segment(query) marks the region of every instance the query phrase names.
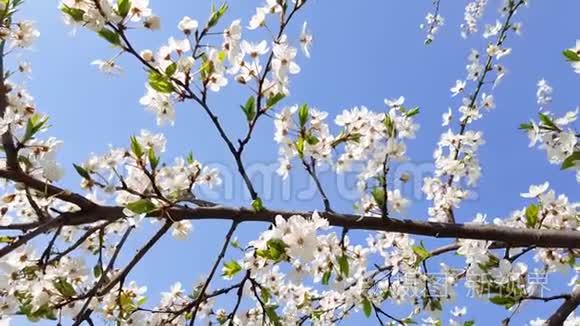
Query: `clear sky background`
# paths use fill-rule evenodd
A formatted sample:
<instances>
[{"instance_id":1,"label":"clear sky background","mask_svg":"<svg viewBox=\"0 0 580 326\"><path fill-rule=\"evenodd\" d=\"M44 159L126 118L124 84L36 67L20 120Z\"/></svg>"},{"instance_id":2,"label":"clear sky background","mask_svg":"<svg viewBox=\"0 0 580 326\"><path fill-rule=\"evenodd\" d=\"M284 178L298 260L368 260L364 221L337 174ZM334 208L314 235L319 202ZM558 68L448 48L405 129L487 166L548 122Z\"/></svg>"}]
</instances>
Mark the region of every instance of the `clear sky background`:
<instances>
[{"instance_id":1,"label":"clear sky background","mask_svg":"<svg viewBox=\"0 0 580 326\"><path fill-rule=\"evenodd\" d=\"M308 103L330 113L330 120L344 109L362 104L378 111L385 110L383 99L404 95L408 104L421 106L421 113L417 119L421 126L416 139L408 144L409 157L416 166L432 162L432 153L442 131L441 115L450 106L455 110L460 104L460 98L451 99L449 89L456 79L464 79L469 48L483 49L486 42L479 34L464 41L458 33L466 1L442 0L441 11L447 22L430 47L423 44L425 32L418 28L431 8L431 1L370 1L329 1L311 0L294 21L288 34L295 39L304 20L308 21L315 38L311 60L300 59L301 73L292 79L291 95L282 104ZM163 158L170 163L175 156L187 154L191 150L201 162L226 167L230 175L235 171L231 156L201 109L190 103L178 107L175 127L157 128L154 116L139 105L138 100L144 93L145 73L133 60L126 57L119 60L125 71L120 77L105 76L88 64L93 60L110 58L114 53L105 42L92 33L79 31L74 37L63 23L55 1L28 0L21 15L37 21L42 36L32 50L20 56L33 64L32 80L25 81L35 98L39 110L50 115L52 128L49 133L65 141L58 155L67 169L64 185L77 190L79 179L72 168L72 162L83 162L91 152L102 153L112 144L120 146L128 143L129 136L144 128L165 133L168 138L168 150ZM518 193L526 191L531 183L549 182L557 191L566 193L574 200L578 200L577 186L573 173L560 172L558 167L547 163L544 152L528 149L528 138L516 128L520 123L536 117L537 108L535 94L537 81L545 77L554 88L553 111L561 113L578 106L580 78L563 59L560 51L572 46L580 36L578 21L580 2L571 0L531 1L531 7L520 10L515 21L523 21L523 34L519 38L510 33L507 44L514 52L503 61L510 73L494 92L497 108L472 126L483 131L487 143L480 152L484 175L476 189L477 199L466 202L456 214L461 222L471 220L477 212L487 213L489 219L503 216L528 204ZM159 292L167 290L174 281L181 281L187 288L211 267L228 226L220 222L196 222L190 240L181 243L167 236L129 277L148 286L151 306L157 302ZM172 35L179 36L176 25L184 14L204 22L209 13L210 1L173 0L169 1L153 0L151 6L162 19L162 31L129 33L139 49L156 49ZM248 96L248 90L235 85L209 100L232 136L242 135L246 130L239 106ZM296 198L308 182L304 172L296 168L291 186L292 196L284 198L281 194L282 181L274 175L270 176L273 195L266 199L266 207L294 209L313 209L322 207L318 197ZM277 147L273 140L273 122L263 119L244 157L247 164L265 164L271 168L276 164ZM470 303L468 316L480 325L496 324L510 313L489 303L460 300L460 304ZM223 185L233 189L233 197L221 188L213 199L236 205L249 205L249 200L240 179ZM245 26L259 1L232 1L224 23L240 17ZM557 305L532 303L514 319L514 325L520 325L537 316L547 317ZM340 195L334 186L328 186L333 207L341 211L351 211L353 201ZM418 197L406 216L425 220L428 202ZM259 233L266 225L243 225L237 234L243 244ZM490 0L483 22L493 23L498 15L499 1ZM133 244L135 248L155 229L147 225L140 228ZM564 289L561 284L570 280L571 275L549 281L549 287ZM359 316L345 323L373 325L376 321ZM412 197L421 195L412 191L410 182L403 191L406 196ZM335 182L329 172L321 177L328 184ZM227 259L240 257L232 249ZM355 239L365 239L365 234L354 234ZM243 31L252 38L256 41L256 34ZM388 306L395 313L401 308Z\"/></svg>"}]
</instances>

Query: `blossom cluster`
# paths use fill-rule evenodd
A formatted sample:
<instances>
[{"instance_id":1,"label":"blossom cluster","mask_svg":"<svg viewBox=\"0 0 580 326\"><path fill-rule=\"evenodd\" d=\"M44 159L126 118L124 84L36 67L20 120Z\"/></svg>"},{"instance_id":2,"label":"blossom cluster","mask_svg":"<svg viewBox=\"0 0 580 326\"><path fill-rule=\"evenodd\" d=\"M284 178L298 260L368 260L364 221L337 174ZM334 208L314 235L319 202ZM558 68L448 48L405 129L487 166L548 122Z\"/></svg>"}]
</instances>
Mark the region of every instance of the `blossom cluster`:
<instances>
[{"instance_id":1,"label":"blossom cluster","mask_svg":"<svg viewBox=\"0 0 580 326\"><path fill-rule=\"evenodd\" d=\"M484 12L487 5L488 0L475 0L468 3L465 8L464 18L464 22L461 26L461 34L464 38L479 31L477 25Z\"/></svg>"},{"instance_id":2,"label":"blossom cluster","mask_svg":"<svg viewBox=\"0 0 580 326\"><path fill-rule=\"evenodd\" d=\"M354 163L366 163L358 175L357 187L361 194L361 199L358 206L362 214L375 214L380 211L381 202L388 198L387 207L397 212L403 212L409 201L402 197L399 189L388 189L386 175L391 162L400 162L406 160L406 148L404 140L415 136L418 126L414 121L414 116L419 113L419 108L404 108L404 97L385 101L389 111L385 113L376 113L363 106L345 110L335 118L335 124L342 129L337 135L332 135L329 127L325 120L329 114L306 105L287 107L275 116L275 141L280 144L280 167L277 172L286 179L292 166L291 161L297 157L305 164L330 164L338 174L348 171ZM343 149L336 159L332 157L333 151L338 151Z\"/></svg>"},{"instance_id":3,"label":"blossom cluster","mask_svg":"<svg viewBox=\"0 0 580 326\"><path fill-rule=\"evenodd\" d=\"M225 3L212 11L210 18L205 26L200 25L198 21L186 16L177 24L182 36L169 38L168 42L155 51L147 49L142 50L137 54L124 36L124 31L116 28L114 24L125 26L139 22L143 22L145 28L152 30L158 29L160 22L148 7L148 1L131 1L127 12L121 9L125 1L88 1L63 1L62 9L68 22L86 26L96 31L114 45L139 57L149 72L146 94L139 101L148 110L156 114L158 124L173 123L175 119L175 101L193 97L189 87L199 82L198 87L202 89L217 92L228 84L228 75L242 85L257 83L261 92L260 96L270 97L289 94L289 75L300 73L300 66L296 63L297 49L290 42L287 35L282 33L269 42L265 40L253 41L242 39L243 26L240 19L235 20L221 32L210 32L229 8ZM268 16L283 17L286 8L276 1L267 1L266 6L256 8L256 14L250 19L247 29L267 28ZM305 22L298 42L305 55L309 57L312 38ZM98 60L94 61L105 73L114 73L121 72L115 58L108 60ZM202 39L208 39L210 35L222 34L223 39L220 46L201 44ZM266 72L271 72L271 76L266 78ZM296 9L303 3L296 3Z\"/></svg>"},{"instance_id":4,"label":"blossom cluster","mask_svg":"<svg viewBox=\"0 0 580 326\"><path fill-rule=\"evenodd\" d=\"M563 116L559 116L547 110L552 100L553 88L543 79L538 82L537 98L537 102L540 106L539 117L539 121L530 120L530 122L521 124L520 128L527 132L530 141L529 147L537 146L538 148L546 151L547 159L551 164L560 164L562 169L570 169L576 171L576 179L580 183L580 167L577 163L580 159L580 144L578 141L579 136L572 124L577 120L579 108L566 112Z\"/></svg>"},{"instance_id":5,"label":"blossom cluster","mask_svg":"<svg viewBox=\"0 0 580 326\"><path fill-rule=\"evenodd\" d=\"M496 107L493 95L482 91L484 84L489 83L495 87L504 76L506 72L505 67L498 62L502 57L511 54L511 49L502 45L509 27L516 30L513 26L520 26L516 23L512 23L508 20L505 24L498 21L492 25L487 25L483 34L484 39L496 37L496 42L488 44L484 55L474 49L470 51L466 68L467 74L465 79L457 80L455 84L450 90L453 97L467 92L469 81L473 86L473 91L462 98L462 103L457 110L459 114L459 130L454 132L450 125L455 113L450 108L442 117L442 126L449 126L448 130L442 134L434 154L436 171L434 176L425 178L424 182L423 191L429 199L433 201L433 206L429 208L430 220L444 222L454 220L453 209L458 208L461 202L469 196L469 190L462 185L474 186L482 174L477 152L479 147L485 143L482 132L468 130L469 125L483 117L484 112L490 111ZM476 13L484 9L485 2L471 2L468 6L471 17L476 17ZM502 8L502 16L512 18L508 13L517 10L517 5L512 2L506 2L506 7ZM476 31L475 18L473 18L470 30Z\"/></svg>"},{"instance_id":6,"label":"blossom cluster","mask_svg":"<svg viewBox=\"0 0 580 326\"><path fill-rule=\"evenodd\" d=\"M425 44L430 44L434 40L435 36L439 31L440 27L444 25L445 21L444 17L437 13L433 13L429 12L425 18L425 23L420 25L420 29L427 29L427 35L425 40Z\"/></svg>"}]
</instances>

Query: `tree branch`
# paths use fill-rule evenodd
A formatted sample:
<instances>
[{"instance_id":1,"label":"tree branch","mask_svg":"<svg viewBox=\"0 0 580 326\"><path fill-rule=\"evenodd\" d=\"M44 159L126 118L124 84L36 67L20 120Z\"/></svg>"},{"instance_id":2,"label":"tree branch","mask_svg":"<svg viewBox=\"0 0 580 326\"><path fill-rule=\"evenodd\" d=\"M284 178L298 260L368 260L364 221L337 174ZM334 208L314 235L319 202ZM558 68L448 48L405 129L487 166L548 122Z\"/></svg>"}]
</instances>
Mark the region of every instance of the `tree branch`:
<instances>
[{"instance_id":1,"label":"tree branch","mask_svg":"<svg viewBox=\"0 0 580 326\"><path fill-rule=\"evenodd\" d=\"M580 304L580 287L576 287L576 288L569 298L568 297L565 301L547 321L547 326L558 326L563 325L564 321L566 320L571 313L573 313Z\"/></svg>"}]
</instances>

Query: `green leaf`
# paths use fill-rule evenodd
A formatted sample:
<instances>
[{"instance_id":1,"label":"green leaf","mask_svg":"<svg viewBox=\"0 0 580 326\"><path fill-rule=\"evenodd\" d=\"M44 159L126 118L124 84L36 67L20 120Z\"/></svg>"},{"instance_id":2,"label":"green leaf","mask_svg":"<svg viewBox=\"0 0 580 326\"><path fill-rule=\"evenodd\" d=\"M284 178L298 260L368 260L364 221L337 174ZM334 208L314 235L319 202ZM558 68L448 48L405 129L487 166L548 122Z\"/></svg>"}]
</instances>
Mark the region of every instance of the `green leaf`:
<instances>
[{"instance_id":1,"label":"green leaf","mask_svg":"<svg viewBox=\"0 0 580 326\"><path fill-rule=\"evenodd\" d=\"M135 311L138 307L138 301L136 304L133 300L133 296L127 292L123 291L119 297L119 301L121 310L121 316L122 316L126 314L130 314Z\"/></svg>"},{"instance_id":2,"label":"green leaf","mask_svg":"<svg viewBox=\"0 0 580 326\"><path fill-rule=\"evenodd\" d=\"M190 151L187 156L186 159L188 163L189 164L193 164L194 162L194 160L193 153Z\"/></svg>"},{"instance_id":3,"label":"green leaf","mask_svg":"<svg viewBox=\"0 0 580 326\"><path fill-rule=\"evenodd\" d=\"M145 297L143 297L136 301L136 305L139 306L140 306L146 303L147 301L147 297L143 296Z\"/></svg>"},{"instance_id":4,"label":"green leaf","mask_svg":"<svg viewBox=\"0 0 580 326\"><path fill-rule=\"evenodd\" d=\"M529 227L535 227L538 221L538 214L540 210L540 207L536 204L531 204L526 208L525 213L526 221L526 225Z\"/></svg>"},{"instance_id":5,"label":"green leaf","mask_svg":"<svg viewBox=\"0 0 580 326\"><path fill-rule=\"evenodd\" d=\"M371 315L372 311L372 305L370 301L367 297L363 297L363 299L362 303L364 315L368 318Z\"/></svg>"},{"instance_id":6,"label":"green leaf","mask_svg":"<svg viewBox=\"0 0 580 326\"><path fill-rule=\"evenodd\" d=\"M309 114L309 110L307 104L302 104L304 105L301 105L298 111L298 115L301 128L302 127L304 127L308 120Z\"/></svg>"},{"instance_id":7,"label":"green leaf","mask_svg":"<svg viewBox=\"0 0 580 326\"><path fill-rule=\"evenodd\" d=\"M394 122L390 117L390 116L386 115L384 120L384 124L387 130L387 134L391 137L394 137L396 134L396 130Z\"/></svg>"},{"instance_id":8,"label":"green leaf","mask_svg":"<svg viewBox=\"0 0 580 326\"><path fill-rule=\"evenodd\" d=\"M144 151L141 145L135 136L131 136L130 140L131 142L131 149L134 154L138 159L142 157L144 155Z\"/></svg>"},{"instance_id":9,"label":"green leaf","mask_svg":"<svg viewBox=\"0 0 580 326\"><path fill-rule=\"evenodd\" d=\"M64 5L65 6L61 7L61 11L71 17L75 22L79 22L83 21L83 17L85 13L86 12L80 9L74 8Z\"/></svg>"},{"instance_id":10,"label":"green leaf","mask_svg":"<svg viewBox=\"0 0 580 326\"><path fill-rule=\"evenodd\" d=\"M271 296L271 295L268 289L262 286L260 296L262 301L265 303L266 303L270 300Z\"/></svg>"},{"instance_id":11,"label":"green leaf","mask_svg":"<svg viewBox=\"0 0 580 326\"><path fill-rule=\"evenodd\" d=\"M314 320L318 320L321 316L323 313L323 311L321 310L313 310L311 314L311 318Z\"/></svg>"},{"instance_id":12,"label":"green leaf","mask_svg":"<svg viewBox=\"0 0 580 326\"><path fill-rule=\"evenodd\" d=\"M533 129L533 127L532 123L521 123L519 127L520 130L529 130Z\"/></svg>"},{"instance_id":13,"label":"green leaf","mask_svg":"<svg viewBox=\"0 0 580 326\"><path fill-rule=\"evenodd\" d=\"M227 57L227 53L224 51L219 51L217 57L217 59L221 62L223 62Z\"/></svg>"},{"instance_id":14,"label":"green leaf","mask_svg":"<svg viewBox=\"0 0 580 326\"><path fill-rule=\"evenodd\" d=\"M206 81L213 72L214 70L214 66L212 61L208 59L206 55L202 55L202 64L200 70L200 76L202 81Z\"/></svg>"},{"instance_id":15,"label":"green leaf","mask_svg":"<svg viewBox=\"0 0 580 326\"><path fill-rule=\"evenodd\" d=\"M473 320L468 320L470 321L465 321L463 325L464 326L473 326L475 325L475 321Z\"/></svg>"},{"instance_id":16,"label":"green leaf","mask_svg":"<svg viewBox=\"0 0 580 326\"><path fill-rule=\"evenodd\" d=\"M282 325L280 321L280 319L276 312L277 306L273 305L266 307L265 312L268 318L274 325L279 326L277 325Z\"/></svg>"},{"instance_id":17,"label":"green leaf","mask_svg":"<svg viewBox=\"0 0 580 326\"><path fill-rule=\"evenodd\" d=\"M410 109L405 113L406 118L407 117L411 117L416 115L419 114L420 110L419 107L415 107Z\"/></svg>"},{"instance_id":18,"label":"green leaf","mask_svg":"<svg viewBox=\"0 0 580 326\"><path fill-rule=\"evenodd\" d=\"M223 3L216 11L214 7L212 4L212 8L210 17L208 21L208 28L210 28L216 25L219 21L221 17L225 14L228 9L228 7L227 3Z\"/></svg>"},{"instance_id":19,"label":"green leaf","mask_svg":"<svg viewBox=\"0 0 580 326\"><path fill-rule=\"evenodd\" d=\"M123 18L127 17L128 14L131 7L131 1L129 0L118 0L117 7L117 13Z\"/></svg>"},{"instance_id":20,"label":"green leaf","mask_svg":"<svg viewBox=\"0 0 580 326\"><path fill-rule=\"evenodd\" d=\"M91 177L87 170L83 168L83 167L73 163L73 165L78 174L83 178L90 181Z\"/></svg>"},{"instance_id":21,"label":"green leaf","mask_svg":"<svg viewBox=\"0 0 580 326\"><path fill-rule=\"evenodd\" d=\"M238 262L234 260L224 263L224 266L222 270L222 276L223 276L230 279L234 277L237 273L241 271L242 269Z\"/></svg>"},{"instance_id":22,"label":"green leaf","mask_svg":"<svg viewBox=\"0 0 580 326\"><path fill-rule=\"evenodd\" d=\"M38 320L44 319L57 320L54 310L47 304L43 305L36 310L32 311L33 307L28 301L20 307L20 312L26 316L30 321L35 322L40 321Z\"/></svg>"},{"instance_id":23,"label":"green leaf","mask_svg":"<svg viewBox=\"0 0 580 326\"><path fill-rule=\"evenodd\" d=\"M167 66L165 70L165 74L170 77L174 75L177 70L177 63L174 62Z\"/></svg>"},{"instance_id":24,"label":"green leaf","mask_svg":"<svg viewBox=\"0 0 580 326\"><path fill-rule=\"evenodd\" d=\"M491 302L497 305L501 305L507 307L505 308L509 308L513 306L516 302L516 301L514 298L505 296L494 296L489 299L490 301Z\"/></svg>"},{"instance_id":25,"label":"green leaf","mask_svg":"<svg viewBox=\"0 0 580 326\"><path fill-rule=\"evenodd\" d=\"M432 299L429 302L429 304L431 311L442 311L442 307L441 302L440 300Z\"/></svg>"},{"instance_id":26,"label":"green leaf","mask_svg":"<svg viewBox=\"0 0 580 326\"><path fill-rule=\"evenodd\" d=\"M170 93L174 91L174 87L169 77L162 75L156 71L152 69L149 73L148 78L148 83L150 87L157 91L161 93Z\"/></svg>"},{"instance_id":27,"label":"green leaf","mask_svg":"<svg viewBox=\"0 0 580 326\"><path fill-rule=\"evenodd\" d=\"M431 255L421 243L421 246L414 245L412 248L413 251L417 257L419 261L419 263L430 257Z\"/></svg>"},{"instance_id":28,"label":"green leaf","mask_svg":"<svg viewBox=\"0 0 580 326\"><path fill-rule=\"evenodd\" d=\"M561 169L564 170L572 167L576 165L576 161L580 161L580 152L574 152L574 153L567 157L563 162L561 166Z\"/></svg>"},{"instance_id":29,"label":"green leaf","mask_svg":"<svg viewBox=\"0 0 580 326\"><path fill-rule=\"evenodd\" d=\"M15 238L8 236L0 236L0 243L12 243L15 239Z\"/></svg>"},{"instance_id":30,"label":"green leaf","mask_svg":"<svg viewBox=\"0 0 580 326\"><path fill-rule=\"evenodd\" d=\"M286 253L286 249L288 246L280 239L271 239L267 241L267 249L259 250L256 252L258 256L277 262L287 258Z\"/></svg>"},{"instance_id":31,"label":"green leaf","mask_svg":"<svg viewBox=\"0 0 580 326\"><path fill-rule=\"evenodd\" d=\"M331 275L332 272L330 271L328 271L323 274L322 279L321 281L323 285L328 285L329 283L329 282Z\"/></svg>"},{"instance_id":32,"label":"green leaf","mask_svg":"<svg viewBox=\"0 0 580 326\"><path fill-rule=\"evenodd\" d=\"M278 93L272 96L267 99L266 108L268 109L274 106L280 101L285 98L285 94L281 93Z\"/></svg>"},{"instance_id":33,"label":"green leaf","mask_svg":"<svg viewBox=\"0 0 580 326\"><path fill-rule=\"evenodd\" d=\"M315 145L319 142L318 138L311 134L307 134L305 139L308 144L311 145Z\"/></svg>"},{"instance_id":34,"label":"green leaf","mask_svg":"<svg viewBox=\"0 0 580 326\"><path fill-rule=\"evenodd\" d=\"M238 240L236 239L232 239L230 242L230 244L233 248L240 249L241 249L241 246Z\"/></svg>"},{"instance_id":35,"label":"green leaf","mask_svg":"<svg viewBox=\"0 0 580 326\"><path fill-rule=\"evenodd\" d=\"M256 110L255 97L251 95L243 106L240 106L243 112L245 113L247 121L250 122L255 118L256 114Z\"/></svg>"},{"instance_id":36,"label":"green leaf","mask_svg":"<svg viewBox=\"0 0 580 326\"><path fill-rule=\"evenodd\" d=\"M283 258L286 254L286 249L288 246L280 239L271 239L267 241L267 245L269 249L270 255L271 256L273 260L277 261Z\"/></svg>"},{"instance_id":37,"label":"green leaf","mask_svg":"<svg viewBox=\"0 0 580 326\"><path fill-rule=\"evenodd\" d=\"M151 169L153 171L156 169L159 163L159 159L156 155L154 150L153 147L150 147L148 152L148 156Z\"/></svg>"},{"instance_id":38,"label":"green leaf","mask_svg":"<svg viewBox=\"0 0 580 326\"><path fill-rule=\"evenodd\" d=\"M93 267L93 274L95 278L100 278L103 272L102 268L100 264L98 264Z\"/></svg>"},{"instance_id":39,"label":"green leaf","mask_svg":"<svg viewBox=\"0 0 580 326\"><path fill-rule=\"evenodd\" d=\"M580 55L574 51L569 49L563 51L563 54L569 62L570 61L575 62L580 61Z\"/></svg>"},{"instance_id":40,"label":"green leaf","mask_svg":"<svg viewBox=\"0 0 580 326\"><path fill-rule=\"evenodd\" d=\"M347 278L349 275L349 264L347 256L344 254L340 256L339 256L337 260L338 262L340 274Z\"/></svg>"},{"instance_id":41,"label":"green leaf","mask_svg":"<svg viewBox=\"0 0 580 326\"><path fill-rule=\"evenodd\" d=\"M27 124L25 132L23 137L21 141L24 144L35 136L45 125L48 121L48 117L44 117L39 114L35 113L27 122Z\"/></svg>"},{"instance_id":42,"label":"green leaf","mask_svg":"<svg viewBox=\"0 0 580 326\"><path fill-rule=\"evenodd\" d=\"M98 35L105 39L106 40L113 45L116 46L120 47L121 45L121 39L119 35L115 31L105 28L104 28L99 31L98 30Z\"/></svg>"},{"instance_id":43,"label":"green leaf","mask_svg":"<svg viewBox=\"0 0 580 326\"><path fill-rule=\"evenodd\" d=\"M381 187L375 187L371 192L372 195L376 203L379 207L382 207L384 205L385 201L385 192L383 188Z\"/></svg>"},{"instance_id":44,"label":"green leaf","mask_svg":"<svg viewBox=\"0 0 580 326\"><path fill-rule=\"evenodd\" d=\"M303 137L299 137L295 142L295 146L300 158L302 158L304 153L304 149L305 141Z\"/></svg>"},{"instance_id":45,"label":"green leaf","mask_svg":"<svg viewBox=\"0 0 580 326\"><path fill-rule=\"evenodd\" d=\"M561 129L559 129L548 115L543 113L539 113L540 119L546 127L548 127L553 130L555 131L559 131Z\"/></svg>"},{"instance_id":46,"label":"green leaf","mask_svg":"<svg viewBox=\"0 0 580 326\"><path fill-rule=\"evenodd\" d=\"M68 298L73 296L77 294L74 288L65 278L62 277L52 282L56 290L64 297Z\"/></svg>"},{"instance_id":47,"label":"green leaf","mask_svg":"<svg viewBox=\"0 0 580 326\"><path fill-rule=\"evenodd\" d=\"M153 211L157 208L156 207L150 200L146 199L141 199L134 202L129 203L126 207L131 211L137 214L145 214Z\"/></svg>"},{"instance_id":48,"label":"green leaf","mask_svg":"<svg viewBox=\"0 0 580 326\"><path fill-rule=\"evenodd\" d=\"M253 200L251 206L252 204L253 209L257 212L263 211L264 209L263 203L261 199L262 198L255 198L257 199Z\"/></svg>"}]
</instances>

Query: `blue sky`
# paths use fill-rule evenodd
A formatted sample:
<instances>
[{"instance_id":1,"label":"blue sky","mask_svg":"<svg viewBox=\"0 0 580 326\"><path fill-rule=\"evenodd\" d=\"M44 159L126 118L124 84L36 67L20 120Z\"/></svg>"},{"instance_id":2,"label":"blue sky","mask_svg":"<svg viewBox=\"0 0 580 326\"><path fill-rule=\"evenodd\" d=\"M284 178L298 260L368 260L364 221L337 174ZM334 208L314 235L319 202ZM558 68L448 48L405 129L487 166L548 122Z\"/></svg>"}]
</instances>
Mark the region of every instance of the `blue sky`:
<instances>
[{"instance_id":1,"label":"blue sky","mask_svg":"<svg viewBox=\"0 0 580 326\"><path fill-rule=\"evenodd\" d=\"M451 99L449 89L456 80L465 77L466 59L470 48L482 49L486 43L479 35L463 40L458 33L466 1L442 1L441 8L446 24L430 47L423 44L425 32L417 28L431 8L431 1L311 1L297 17L290 29L290 35L296 36L303 21L307 20L315 38L311 59L298 61L303 71L292 80L291 94L283 104L306 103L329 112L331 117L348 108L362 104L377 111L385 109L383 99L404 95L409 104L421 106L421 113L417 118L421 126L416 139L408 143L410 161L418 165L431 162L433 150L441 132L441 115L449 106L457 108L460 98ZM49 134L65 141L59 156L68 169L64 184L73 189L78 189L78 179L70 164L84 161L91 152L100 153L107 149L108 144L125 145L129 137L143 128L163 131L168 137L168 150L164 157L167 162L192 150L197 159L234 171L234 165L230 155L201 109L190 103L178 106L175 127L157 128L154 116L139 105L138 100L144 93L145 73L135 62L126 56L119 61L125 72L119 77L105 76L88 64L93 60L112 57L113 52L104 42L93 34L81 30L73 37L69 27L63 24L55 1L27 1L22 15L37 22L42 35L33 50L19 56L33 63L32 79L26 82L41 111L50 115L52 128ZM487 213L490 218L507 215L513 210L527 204L518 194L527 190L529 184L549 181L553 187L577 200L577 186L572 173L560 172L558 167L547 163L544 152L528 149L528 138L516 129L518 124L536 116L535 94L537 80L546 78L555 89L552 109L560 114L578 105L578 83L580 78L563 59L560 51L573 45L580 35L577 23L580 1L565 0L556 2L533 0L531 6L520 11L516 20L523 21L523 34L519 37L509 36L507 44L514 52L504 61L509 73L494 92L497 108L472 127L483 131L487 144L480 149L483 176L476 190L479 198L466 202L457 214L459 221L470 221L477 211ZM226 225L219 222L194 223L195 229L189 241L179 242L167 237L130 276L148 287L153 305L159 293L178 280L187 286L208 271L226 231ZM155 33L133 32L131 37L139 49L159 47L169 36L177 35L176 25L184 14L205 22L210 8L210 1L151 1L153 10L162 17L162 30ZM244 118L238 107L248 96L247 90L234 85L209 101L233 137L245 133ZM272 139L273 123L266 119L261 122L245 155L247 164L275 164L278 150ZM265 202L268 207L295 209L321 208L320 198L301 199L280 197L281 180L273 178L274 196ZM490 304L459 301L470 304L469 316L482 324L496 323L509 314ZM259 1L233 1L225 21L242 18L245 25ZM518 325L536 316L546 316L554 309L555 304L533 304L513 320ZM227 204L246 205L250 202L241 182L238 178L233 184L234 196L227 196ZM329 194L336 210L351 211L353 202L340 196L335 187L329 187ZM237 234L242 241L251 240L265 225L244 225ZM414 203L408 216L425 220L427 202L420 200ZM301 189L309 182L303 171L295 171L291 189ZM495 22L499 2L490 0L483 22ZM135 248L154 229L143 226L134 242ZM375 321L357 317L346 322L373 325ZM323 182L334 184L330 173L322 175ZM569 276L552 282L555 288ZM405 195L412 195L410 188L404 188ZM217 199L224 199L223 193L218 190ZM238 258L232 250L227 257ZM355 239L364 239L365 234L358 234Z\"/></svg>"}]
</instances>

